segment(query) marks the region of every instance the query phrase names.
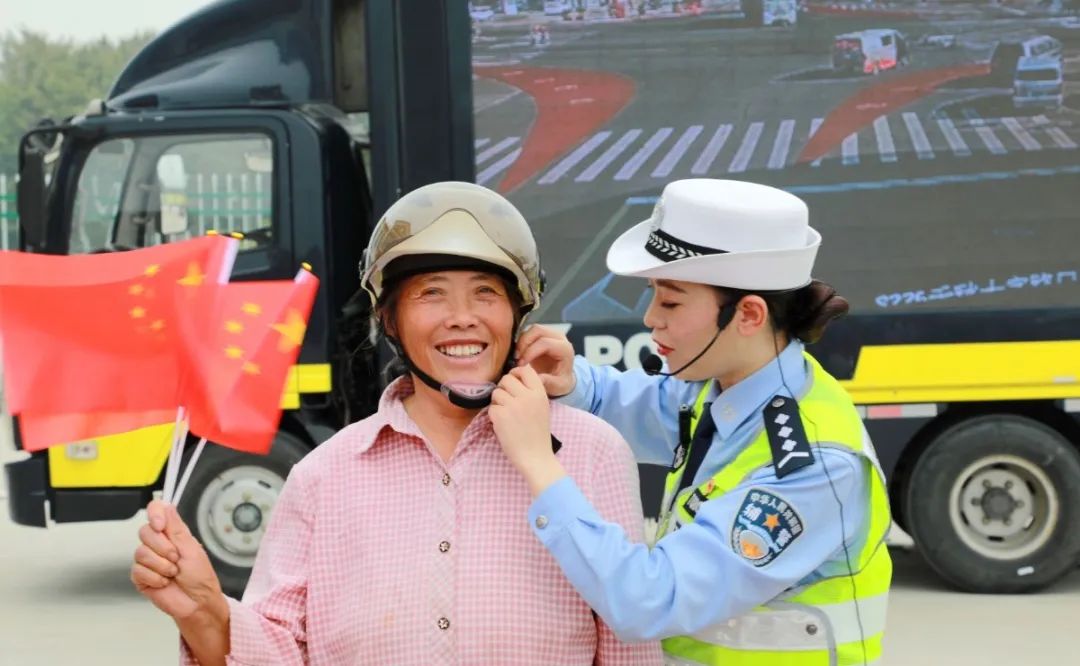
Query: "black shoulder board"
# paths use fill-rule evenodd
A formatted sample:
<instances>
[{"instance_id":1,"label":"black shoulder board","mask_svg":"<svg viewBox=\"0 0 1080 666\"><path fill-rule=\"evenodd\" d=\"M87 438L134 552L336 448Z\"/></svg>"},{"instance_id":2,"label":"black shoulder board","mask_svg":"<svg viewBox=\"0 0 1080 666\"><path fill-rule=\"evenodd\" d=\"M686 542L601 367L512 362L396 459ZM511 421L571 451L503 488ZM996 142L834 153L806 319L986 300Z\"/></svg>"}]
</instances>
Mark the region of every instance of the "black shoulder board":
<instances>
[{"instance_id":1,"label":"black shoulder board","mask_svg":"<svg viewBox=\"0 0 1080 666\"><path fill-rule=\"evenodd\" d=\"M764 426L767 433L773 457L776 478L781 478L799 469L813 464L814 458L799 413L797 403L794 399L782 396L774 396L763 410Z\"/></svg>"}]
</instances>

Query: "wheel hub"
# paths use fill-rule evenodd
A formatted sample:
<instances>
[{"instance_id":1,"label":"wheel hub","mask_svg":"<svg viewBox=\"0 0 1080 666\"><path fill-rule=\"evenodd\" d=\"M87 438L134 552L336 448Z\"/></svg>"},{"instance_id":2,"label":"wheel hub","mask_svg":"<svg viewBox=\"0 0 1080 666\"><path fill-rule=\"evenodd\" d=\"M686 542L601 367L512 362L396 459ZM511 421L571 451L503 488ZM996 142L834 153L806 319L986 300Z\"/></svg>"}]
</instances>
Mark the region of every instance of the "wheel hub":
<instances>
[{"instance_id":1,"label":"wheel hub","mask_svg":"<svg viewBox=\"0 0 1080 666\"><path fill-rule=\"evenodd\" d=\"M1015 559L1027 555L1041 547L1049 538L1057 521L1059 503L1056 490L1044 472L1028 460L1009 455L988 456L970 465L954 482L950 514L954 528L964 543L980 554L995 559Z\"/></svg>"},{"instance_id":2,"label":"wheel hub","mask_svg":"<svg viewBox=\"0 0 1080 666\"><path fill-rule=\"evenodd\" d=\"M281 476L263 467L247 465L227 469L206 486L199 499L197 511L198 528L207 550L220 560L237 567L251 567L284 481Z\"/></svg>"},{"instance_id":3,"label":"wheel hub","mask_svg":"<svg viewBox=\"0 0 1080 666\"><path fill-rule=\"evenodd\" d=\"M248 533L253 532L259 528L262 522L262 512L258 506L249 502L245 502L234 509L232 517L232 522L235 527L242 532Z\"/></svg>"},{"instance_id":4,"label":"wheel hub","mask_svg":"<svg viewBox=\"0 0 1080 666\"><path fill-rule=\"evenodd\" d=\"M985 516L993 520L1007 520L1010 518L1017 506L1017 502L1008 491L1002 488L991 488L984 493L981 502L981 506Z\"/></svg>"}]
</instances>

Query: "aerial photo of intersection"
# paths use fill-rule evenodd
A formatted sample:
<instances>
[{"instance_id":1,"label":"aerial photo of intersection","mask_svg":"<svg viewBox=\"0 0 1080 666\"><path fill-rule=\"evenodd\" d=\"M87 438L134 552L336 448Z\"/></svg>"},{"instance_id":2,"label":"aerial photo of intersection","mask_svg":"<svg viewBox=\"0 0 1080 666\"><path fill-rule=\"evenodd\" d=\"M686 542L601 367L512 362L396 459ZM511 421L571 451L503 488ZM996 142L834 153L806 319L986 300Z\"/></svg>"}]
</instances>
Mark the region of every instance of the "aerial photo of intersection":
<instances>
[{"instance_id":1,"label":"aerial photo of intersection","mask_svg":"<svg viewBox=\"0 0 1080 666\"><path fill-rule=\"evenodd\" d=\"M577 10L547 13L522 1L516 16L495 14L475 22L473 49L477 181L506 193L528 216L541 242L550 283L542 319L572 321L640 317L646 300L642 282L611 277L603 266L604 251L617 234L646 217L666 181L693 177L732 178L773 184L801 195L811 206L811 223L825 235L817 272L848 297L857 311L1052 305L1074 302L1078 294L1076 248L1080 227L1074 195L1080 167L1080 19L1059 2L969 3L828 3L767 0L626 3L583 0Z\"/></svg>"}]
</instances>

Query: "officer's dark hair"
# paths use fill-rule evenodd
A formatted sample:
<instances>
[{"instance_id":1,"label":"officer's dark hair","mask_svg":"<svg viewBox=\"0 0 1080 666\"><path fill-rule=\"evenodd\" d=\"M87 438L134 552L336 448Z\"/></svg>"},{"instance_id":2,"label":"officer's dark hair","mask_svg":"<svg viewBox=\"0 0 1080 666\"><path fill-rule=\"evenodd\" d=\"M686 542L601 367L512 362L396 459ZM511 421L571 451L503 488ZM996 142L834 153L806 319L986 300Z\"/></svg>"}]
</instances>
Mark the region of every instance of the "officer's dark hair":
<instances>
[{"instance_id":1,"label":"officer's dark hair","mask_svg":"<svg viewBox=\"0 0 1080 666\"><path fill-rule=\"evenodd\" d=\"M814 279L811 283L799 289L781 292L761 292L735 289L724 287L715 287L720 294L722 304L736 302L746 296L757 295L765 301L775 330L784 333L789 339L796 338L808 344L816 342L822 337L826 328L832 321L845 315L850 309L848 301L837 294L835 287Z\"/></svg>"}]
</instances>

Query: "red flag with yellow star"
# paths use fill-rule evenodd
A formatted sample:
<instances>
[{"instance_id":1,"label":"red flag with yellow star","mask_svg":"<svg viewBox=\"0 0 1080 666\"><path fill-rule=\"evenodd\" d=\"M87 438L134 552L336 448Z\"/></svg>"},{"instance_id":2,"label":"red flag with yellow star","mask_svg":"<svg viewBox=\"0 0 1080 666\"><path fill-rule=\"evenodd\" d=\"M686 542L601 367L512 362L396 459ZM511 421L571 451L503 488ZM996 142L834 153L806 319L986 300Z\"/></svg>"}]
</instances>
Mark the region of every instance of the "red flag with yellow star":
<instances>
[{"instance_id":1,"label":"red flag with yellow star","mask_svg":"<svg viewBox=\"0 0 1080 666\"><path fill-rule=\"evenodd\" d=\"M179 320L205 284L227 280L238 242L226 237L206 237L197 240L96 257L105 261L86 262L87 257L61 257L80 261L56 263L57 257L21 255L18 268L28 273L22 283L0 283L0 337L3 341L6 395L11 413L19 415L23 445L26 450L39 450L54 444L135 429L160 422L160 415L176 411L185 366L177 353ZM14 279L13 268L0 257L0 279ZM49 260L35 268L38 259Z\"/></svg>"},{"instance_id":2,"label":"red flag with yellow star","mask_svg":"<svg viewBox=\"0 0 1080 666\"><path fill-rule=\"evenodd\" d=\"M184 391L184 404L188 412L191 432L217 444L252 453L267 453L278 429L281 413L281 404L287 377L299 354L319 282L309 271L302 270L294 281L267 281L232 283L204 292L205 302L199 306L201 312L214 314L183 331L186 354L192 364L190 374L194 379Z\"/></svg>"}]
</instances>

